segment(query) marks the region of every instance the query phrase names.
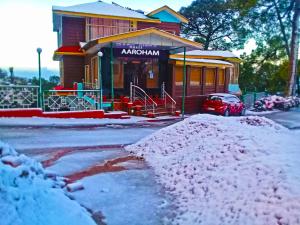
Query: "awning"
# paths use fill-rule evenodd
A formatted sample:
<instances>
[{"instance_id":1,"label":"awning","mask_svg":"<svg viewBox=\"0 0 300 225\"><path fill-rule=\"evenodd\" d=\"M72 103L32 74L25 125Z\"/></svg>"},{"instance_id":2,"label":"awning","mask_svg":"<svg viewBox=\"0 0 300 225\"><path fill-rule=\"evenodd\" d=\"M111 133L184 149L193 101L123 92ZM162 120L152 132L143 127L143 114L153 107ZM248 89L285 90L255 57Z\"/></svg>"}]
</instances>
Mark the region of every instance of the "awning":
<instances>
[{"instance_id":1,"label":"awning","mask_svg":"<svg viewBox=\"0 0 300 225\"><path fill-rule=\"evenodd\" d=\"M230 63L225 61L220 60L204 59L195 59L187 58L186 61L186 65L198 66L215 67L219 67L224 68L229 67L233 67L233 64ZM173 62L177 65L181 65L180 66L184 64L184 59L182 58L170 58L171 62Z\"/></svg>"},{"instance_id":2,"label":"awning","mask_svg":"<svg viewBox=\"0 0 300 225\"><path fill-rule=\"evenodd\" d=\"M84 56L84 53L80 46L63 46L59 48L54 52L53 60L58 60L60 56L66 55L73 56Z\"/></svg>"},{"instance_id":3,"label":"awning","mask_svg":"<svg viewBox=\"0 0 300 225\"><path fill-rule=\"evenodd\" d=\"M178 49L177 52L183 52L183 48L179 47L186 47L186 51L188 51L202 48L202 44L183 38L165 31L160 30L156 28L148 28L146 29L138 30L110 36L104 37L90 41L82 48L88 53L91 54L98 52L102 47L108 47L112 43L134 44L139 45L147 45L160 46L160 48L165 50Z\"/></svg>"}]
</instances>

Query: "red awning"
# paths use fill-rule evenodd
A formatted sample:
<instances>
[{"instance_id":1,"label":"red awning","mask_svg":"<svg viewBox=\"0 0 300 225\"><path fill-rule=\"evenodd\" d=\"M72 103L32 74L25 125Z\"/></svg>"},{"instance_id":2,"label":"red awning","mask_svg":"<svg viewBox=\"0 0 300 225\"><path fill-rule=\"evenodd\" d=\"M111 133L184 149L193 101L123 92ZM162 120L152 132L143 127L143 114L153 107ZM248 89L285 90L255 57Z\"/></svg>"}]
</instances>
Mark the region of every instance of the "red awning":
<instances>
[{"instance_id":1,"label":"red awning","mask_svg":"<svg viewBox=\"0 0 300 225\"><path fill-rule=\"evenodd\" d=\"M59 53L83 53L83 51L82 51L80 46L63 46L59 48L54 52Z\"/></svg>"}]
</instances>

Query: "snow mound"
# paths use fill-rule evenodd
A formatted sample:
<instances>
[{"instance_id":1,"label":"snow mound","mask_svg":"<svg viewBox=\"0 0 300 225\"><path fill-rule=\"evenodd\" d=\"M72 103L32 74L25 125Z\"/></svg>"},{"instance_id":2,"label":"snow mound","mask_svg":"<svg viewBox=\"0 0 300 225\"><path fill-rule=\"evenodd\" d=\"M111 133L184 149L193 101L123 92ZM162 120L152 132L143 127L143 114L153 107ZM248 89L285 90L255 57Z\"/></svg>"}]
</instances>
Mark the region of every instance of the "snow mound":
<instances>
[{"instance_id":1,"label":"snow mound","mask_svg":"<svg viewBox=\"0 0 300 225\"><path fill-rule=\"evenodd\" d=\"M62 181L59 179L55 180L47 178L47 174L42 167L40 163L23 155L20 155L8 145L0 141L0 213L0 225L10 225L14 224L23 225L31 225L35 224L44 225L57 225L61 224L76 225L80 225L84 224L89 225L95 225L88 212L76 202L68 198L60 187Z\"/></svg>"},{"instance_id":2,"label":"snow mound","mask_svg":"<svg viewBox=\"0 0 300 225\"><path fill-rule=\"evenodd\" d=\"M177 224L199 224L212 225L241 224L245 225L262 224L300 224L300 196L291 190L285 179L285 173L280 161L280 153L290 146L297 149L297 145L287 129L265 118L255 117L232 117L228 118L209 115L196 115L176 124L165 128L145 138L133 145L127 146L126 150L145 158L154 169L158 180L175 198L174 204L179 208L175 212L176 216L172 218L166 218L166 223Z\"/></svg>"}]
</instances>

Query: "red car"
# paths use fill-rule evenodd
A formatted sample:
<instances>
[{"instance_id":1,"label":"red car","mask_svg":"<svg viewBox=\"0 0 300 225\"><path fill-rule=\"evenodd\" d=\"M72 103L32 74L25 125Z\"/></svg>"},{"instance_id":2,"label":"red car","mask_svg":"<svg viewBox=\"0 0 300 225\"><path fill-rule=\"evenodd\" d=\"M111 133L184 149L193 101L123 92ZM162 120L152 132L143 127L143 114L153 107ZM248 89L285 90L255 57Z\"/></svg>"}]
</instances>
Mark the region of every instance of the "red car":
<instances>
[{"instance_id":1,"label":"red car","mask_svg":"<svg viewBox=\"0 0 300 225\"><path fill-rule=\"evenodd\" d=\"M241 115L241 116L245 115L245 110L246 112L245 106L241 100L237 97L234 95L223 93L214 93L216 94L211 94L204 100L203 107L203 112L206 113L211 113L218 114L226 116L235 115Z\"/></svg>"}]
</instances>

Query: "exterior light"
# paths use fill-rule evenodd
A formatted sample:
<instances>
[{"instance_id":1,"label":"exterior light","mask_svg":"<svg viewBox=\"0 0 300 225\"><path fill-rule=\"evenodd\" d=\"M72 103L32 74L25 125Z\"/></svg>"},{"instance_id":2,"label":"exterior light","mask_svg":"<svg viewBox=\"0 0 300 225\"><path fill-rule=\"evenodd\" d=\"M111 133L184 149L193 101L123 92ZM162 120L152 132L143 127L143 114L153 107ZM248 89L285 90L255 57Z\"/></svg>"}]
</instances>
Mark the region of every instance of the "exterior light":
<instances>
[{"instance_id":1,"label":"exterior light","mask_svg":"<svg viewBox=\"0 0 300 225\"><path fill-rule=\"evenodd\" d=\"M40 57L42 50L42 48L37 48L38 58L38 66L39 82L39 107L41 108L43 107L42 92L42 84L41 75L42 77L41 72L41 57Z\"/></svg>"},{"instance_id":2,"label":"exterior light","mask_svg":"<svg viewBox=\"0 0 300 225\"><path fill-rule=\"evenodd\" d=\"M96 54L100 57L103 57L103 53L100 51Z\"/></svg>"},{"instance_id":3,"label":"exterior light","mask_svg":"<svg viewBox=\"0 0 300 225\"><path fill-rule=\"evenodd\" d=\"M37 48L38 55L39 54L42 52L42 48Z\"/></svg>"}]
</instances>

